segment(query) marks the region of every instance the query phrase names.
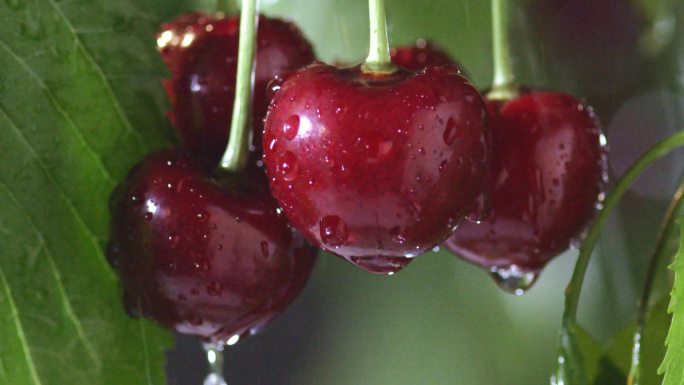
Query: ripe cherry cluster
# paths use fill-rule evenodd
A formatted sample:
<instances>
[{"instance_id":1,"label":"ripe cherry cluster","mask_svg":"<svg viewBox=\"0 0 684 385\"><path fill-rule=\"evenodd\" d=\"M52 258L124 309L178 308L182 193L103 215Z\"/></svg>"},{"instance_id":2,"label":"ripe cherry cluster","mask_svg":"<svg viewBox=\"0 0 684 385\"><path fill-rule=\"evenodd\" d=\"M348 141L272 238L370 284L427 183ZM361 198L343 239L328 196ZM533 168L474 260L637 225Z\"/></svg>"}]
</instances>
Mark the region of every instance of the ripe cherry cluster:
<instances>
[{"instance_id":1,"label":"ripe cherry cluster","mask_svg":"<svg viewBox=\"0 0 684 385\"><path fill-rule=\"evenodd\" d=\"M291 22L259 16L251 113L252 128L248 164L238 172L215 169L228 142L235 93L240 19L236 17L191 13L164 25L157 37L158 48L172 75L164 84L172 106L169 115L181 139L182 147L152 154L133 170L112 197L113 224L108 257L122 277L127 307L131 313L151 317L163 325L216 342L257 331L292 302L305 285L320 248L373 273L394 274L421 255L443 243L457 255L492 272L504 282L517 279L514 290L531 283L545 264L577 239L594 214L604 185L605 157L601 131L592 109L576 98L560 93L510 85L504 97L498 89L480 94L446 53L424 41L387 51L387 61L369 59L362 65L338 67L315 61L312 46Z\"/></svg>"}]
</instances>

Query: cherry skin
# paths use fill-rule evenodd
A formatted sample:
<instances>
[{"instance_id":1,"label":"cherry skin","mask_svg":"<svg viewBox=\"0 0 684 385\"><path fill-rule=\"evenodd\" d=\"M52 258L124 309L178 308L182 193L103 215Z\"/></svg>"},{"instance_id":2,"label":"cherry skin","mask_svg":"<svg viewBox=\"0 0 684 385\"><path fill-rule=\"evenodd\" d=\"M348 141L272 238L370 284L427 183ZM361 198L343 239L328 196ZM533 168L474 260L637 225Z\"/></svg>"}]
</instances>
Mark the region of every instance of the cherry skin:
<instances>
[{"instance_id":1,"label":"cherry skin","mask_svg":"<svg viewBox=\"0 0 684 385\"><path fill-rule=\"evenodd\" d=\"M135 168L113 195L111 205L113 217L111 235L107 256L122 278L125 302L129 313L149 317L167 327L182 333L197 335L213 342L226 341L230 336L248 334L260 328L288 306L300 292L307 281L316 258L316 251L291 229L269 193L264 179L245 175L211 176L187 155L176 150L166 150L152 155Z\"/></svg>"},{"instance_id":2,"label":"cherry skin","mask_svg":"<svg viewBox=\"0 0 684 385\"><path fill-rule=\"evenodd\" d=\"M157 37L159 50L171 72L171 79L164 83L172 106L170 116L179 133L185 148L210 165L216 165L220 159L226 146L229 133L235 88L239 31L239 17L226 17L193 13L182 16L163 26ZM262 157L260 151L262 124L268 105L267 85L273 78L306 65L314 61L313 49L294 24L281 20L260 16L258 26L254 88L252 109L253 129L253 153L249 164L253 164Z\"/></svg>"},{"instance_id":3,"label":"cherry skin","mask_svg":"<svg viewBox=\"0 0 684 385\"><path fill-rule=\"evenodd\" d=\"M461 66L455 61L447 53L437 46L423 39L418 39L414 45L404 46L394 48L390 50L391 58L393 63L411 71L418 71L430 66L443 66L447 65L454 66L463 72Z\"/></svg>"},{"instance_id":4,"label":"cherry skin","mask_svg":"<svg viewBox=\"0 0 684 385\"><path fill-rule=\"evenodd\" d=\"M492 137L492 162L486 192L489 197L487 214L481 223L464 222L445 244L457 255L492 272L507 275L537 274L550 260L568 248L573 240L579 237L594 216L605 184L606 166L606 155L600 127L592 109L573 97L561 93L521 89L521 95L509 101L488 101L490 130Z\"/></svg>"},{"instance_id":5,"label":"cherry skin","mask_svg":"<svg viewBox=\"0 0 684 385\"><path fill-rule=\"evenodd\" d=\"M365 74L359 67L339 68L317 63L293 73L275 87L276 91L266 119L264 135L264 161L272 192L284 209L289 221L312 243L371 272L385 274L394 273L408 264L412 258L434 247L451 234L466 214L483 187L482 174L487 165L486 107L479 93L452 67L431 67L416 73L401 69L390 75Z\"/></svg>"}]
</instances>

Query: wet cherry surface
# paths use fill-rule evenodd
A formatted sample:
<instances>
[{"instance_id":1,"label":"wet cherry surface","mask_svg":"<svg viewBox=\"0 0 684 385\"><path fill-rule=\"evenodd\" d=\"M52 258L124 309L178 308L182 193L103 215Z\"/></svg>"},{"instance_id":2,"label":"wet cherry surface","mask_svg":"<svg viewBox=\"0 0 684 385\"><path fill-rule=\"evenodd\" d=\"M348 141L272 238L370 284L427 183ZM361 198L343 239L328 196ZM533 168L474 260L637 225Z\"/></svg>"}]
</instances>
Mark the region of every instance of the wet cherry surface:
<instances>
[{"instance_id":1,"label":"wet cherry surface","mask_svg":"<svg viewBox=\"0 0 684 385\"><path fill-rule=\"evenodd\" d=\"M437 46L423 39L418 39L414 45L396 47L391 50L391 59L393 63L411 71L418 71L423 69L428 66L440 66L449 65L454 66L462 71L460 64L453 60L447 53Z\"/></svg>"},{"instance_id":2,"label":"wet cherry surface","mask_svg":"<svg viewBox=\"0 0 684 385\"><path fill-rule=\"evenodd\" d=\"M158 48L171 72L171 79L164 83L172 105L171 118L177 128L185 148L214 165L218 162L225 149L229 132L235 88L239 31L239 17L223 17L191 13L180 17L163 26L157 37ZM261 157L260 150L262 123L268 104L267 85L273 78L311 63L314 59L312 47L293 24L277 19L263 17L259 18L256 54L256 64L252 112L254 132L253 144L255 150L251 158L251 165Z\"/></svg>"},{"instance_id":3,"label":"wet cherry surface","mask_svg":"<svg viewBox=\"0 0 684 385\"><path fill-rule=\"evenodd\" d=\"M417 73L401 70L390 75L366 75L357 67L340 69L322 64L315 64L292 74L279 85L266 120L264 136L264 160L272 191L283 207L291 223L313 243L369 271L377 273L393 273L407 265L413 257L431 249L451 234L471 208L484 183L482 175L487 163L487 136L484 124L486 107L478 92L452 68L430 68Z\"/></svg>"},{"instance_id":4,"label":"wet cherry surface","mask_svg":"<svg viewBox=\"0 0 684 385\"><path fill-rule=\"evenodd\" d=\"M568 248L580 235L594 215L605 183L606 168L605 151L600 128L592 109L575 98L561 93L523 90L522 95L508 102L488 101L493 155L487 190L488 212L481 224L465 222L446 243L449 249L469 261L497 274L497 279L520 280L525 273L537 273L554 257ZM522 280L532 284L534 276Z\"/></svg>"},{"instance_id":5,"label":"wet cherry surface","mask_svg":"<svg viewBox=\"0 0 684 385\"><path fill-rule=\"evenodd\" d=\"M262 178L221 176L213 177L202 171L189 157L175 150L168 150L152 155L139 165L113 195L111 205L113 215L111 237L107 257L120 274L123 283L125 302L129 313L149 317L170 328L182 333L198 335L213 342L224 341L235 335L240 335L258 330L293 301L307 281L316 258L316 250L289 228L286 218L279 211Z\"/></svg>"}]
</instances>

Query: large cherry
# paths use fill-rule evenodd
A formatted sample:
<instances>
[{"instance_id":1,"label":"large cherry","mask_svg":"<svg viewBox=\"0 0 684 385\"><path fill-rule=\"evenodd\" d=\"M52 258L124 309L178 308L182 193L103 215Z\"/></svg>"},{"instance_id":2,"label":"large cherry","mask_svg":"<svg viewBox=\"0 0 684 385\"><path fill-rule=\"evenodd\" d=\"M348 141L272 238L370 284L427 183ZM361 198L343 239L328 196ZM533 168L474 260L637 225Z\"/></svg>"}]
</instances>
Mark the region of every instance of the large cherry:
<instances>
[{"instance_id":1,"label":"large cherry","mask_svg":"<svg viewBox=\"0 0 684 385\"><path fill-rule=\"evenodd\" d=\"M390 51L391 59L393 63L411 71L418 71L430 66L443 66L447 65L454 66L462 71L461 66L444 51L440 48L432 43L423 39L418 39L413 45L403 46L394 48Z\"/></svg>"},{"instance_id":2,"label":"large cherry","mask_svg":"<svg viewBox=\"0 0 684 385\"><path fill-rule=\"evenodd\" d=\"M213 166L218 162L225 149L229 132L235 89L239 27L239 17L226 17L191 13L180 17L163 26L157 37L158 47L173 76L165 84L172 105L171 118L177 128L185 148ZM314 59L313 49L294 24L277 19L260 16L258 26L254 88L252 110L254 152L251 159L252 166L260 157L262 122L268 106L267 85L273 78L311 63Z\"/></svg>"},{"instance_id":3,"label":"large cherry","mask_svg":"<svg viewBox=\"0 0 684 385\"><path fill-rule=\"evenodd\" d=\"M279 84L266 119L264 135L264 160L272 192L281 204L291 223L316 245L375 273L394 273L409 263L412 258L432 248L449 236L471 208L474 199L484 187L482 175L487 163L486 107L480 95L455 69L447 67L431 67L416 73L401 69L391 74L367 74L359 67L341 69L323 64L314 64L292 74Z\"/></svg>"},{"instance_id":4,"label":"large cherry","mask_svg":"<svg viewBox=\"0 0 684 385\"><path fill-rule=\"evenodd\" d=\"M489 211L481 224L465 222L446 242L447 247L461 257L492 272L504 287L517 292L532 284L537 273L554 257L569 247L580 235L594 215L605 184L606 166L605 146L599 125L592 109L579 100L561 93L521 89L521 95L509 101L488 101L490 130L492 137L492 163L486 192L489 197Z\"/></svg>"},{"instance_id":5,"label":"large cherry","mask_svg":"<svg viewBox=\"0 0 684 385\"><path fill-rule=\"evenodd\" d=\"M119 271L123 284L128 312L149 317L178 332L197 335L214 342L224 341L233 336L249 333L261 327L292 302L307 281L315 260L316 251L291 229L270 194L264 180L246 175L209 175L187 155L175 150L169 150L151 155L135 169L117 190L111 201L113 217L110 243L107 254L109 262Z\"/></svg>"}]
</instances>

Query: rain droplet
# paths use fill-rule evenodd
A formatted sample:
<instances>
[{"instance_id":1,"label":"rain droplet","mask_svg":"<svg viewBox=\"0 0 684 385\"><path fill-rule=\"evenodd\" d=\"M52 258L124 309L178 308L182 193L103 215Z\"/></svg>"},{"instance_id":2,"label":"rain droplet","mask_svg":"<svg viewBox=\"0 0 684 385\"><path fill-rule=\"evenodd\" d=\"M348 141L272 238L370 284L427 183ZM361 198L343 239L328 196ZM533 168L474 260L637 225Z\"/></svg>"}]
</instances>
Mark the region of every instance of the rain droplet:
<instances>
[{"instance_id":1,"label":"rain droplet","mask_svg":"<svg viewBox=\"0 0 684 385\"><path fill-rule=\"evenodd\" d=\"M490 208L490 204L489 197L483 193L478 196L475 200L475 206L470 214L469 213L466 217L467 220L477 224L480 224L489 214Z\"/></svg>"},{"instance_id":2,"label":"rain droplet","mask_svg":"<svg viewBox=\"0 0 684 385\"><path fill-rule=\"evenodd\" d=\"M210 263L207 259L203 258L199 259L194 262L194 267L199 270L205 272L209 271L211 267Z\"/></svg>"},{"instance_id":3,"label":"rain droplet","mask_svg":"<svg viewBox=\"0 0 684 385\"><path fill-rule=\"evenodd\" d=\"M523 295L536 281L538 277L538 273L530 271L525 271L514 265L507 267L492 267L490 275L499 286L503 290L508 293L516 295Z\"/></svg>"},{"instance_id":4,"label":"rain droplet","mask_svg":"<svg viewBox=\"0 0 684 385\"><path fill-rule=\"evenodd\" d=\"M169 244L171 247L175 247L178 243L180 238L178 234L174 233L170 233L168 236L168 240Z\"/></svg>"},{"instance_id":5,"label":"rain droplet","mask_svg":"<svg viewBox=\"0 0 684 385\"><path fill-rule=\"evenodd\" d=\"M446 144L450 146L453 145L459 134L458 126L456 122L453 118L449 118L446 128L443 134L443 139Z\"/></svg>"},{"instance_id":6,"label":"rain droplet","mask_svg":"<svg viewBox=\"0 0 684 385\"><path fill-rule=\"evenodd\" d=\"M208 216L207 214L202 212L198 212L196 215L197 218L199 222L204 223L208 221Z\"/></svg>"},{"instance_id":7,"label":"rain droplet","mask_svg":"<svg viewBox=\"0 0 684 385\"><path fill-rule=\"evenodd\" d=\"M285 122L282 127L283 133L286 139L290 140L294 139L297 135L299 130L300 123L300 119L298 115L291 115Z\"/></svg>"},{"instance_id":8,"label":"rain droplet","mask_svg":"<svg viewBox=\"0 0 684 385\"><path fill-rule=\"evenodd\" d=\"M279 166L279 170L284 180L290 182L294 181L298 175L298 168L296 156L290 151L286 151L283 155L280 162Z\"/></svg>"},{"instance_id":9,"label":"rain droplet","mask_svg":"<svg viewBox=\"0 0 684 385\"><path fill-rule=\"evenodd\" d=\"M330 215L322 218L319 225L320 229L320 234L322 242L327 245L333 247L337 247L341 246L346 242L349 235L348 232L347 226L338 216Z\"/></svg>"},{"instance_id":10,"label":"rain droplet","mask_svg":"<svg viewBox=\"0 0 684 385\"><path fill-rule=\"evenodd\" d=\"M207 294L211 296L218 296L221 294L222 290L222 285L218 282L210 282L206 287Z\"/></svg>"},{"instance_id":11,"label":"rain droplet","mask_svg":"<svg viewBox=\"0 0 684 385\"><path fill-rule=\"evenodd\" d=\"M394 226L390 231L390 235L392 236L392 240L397 243L401 244L405 243L406 239L404 234L402 232L402 228L399 226Z\"/></svg>"}]
</instances>

